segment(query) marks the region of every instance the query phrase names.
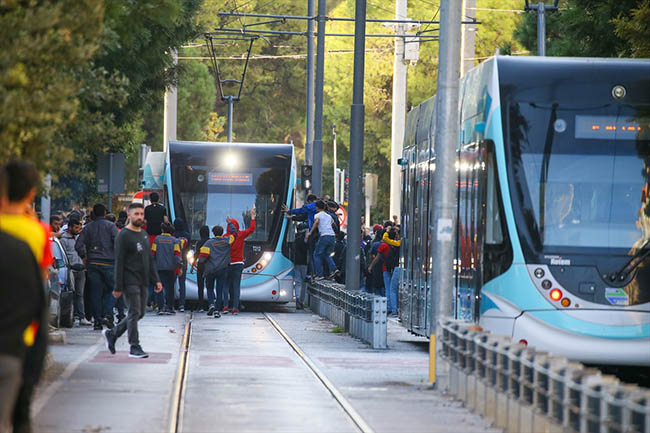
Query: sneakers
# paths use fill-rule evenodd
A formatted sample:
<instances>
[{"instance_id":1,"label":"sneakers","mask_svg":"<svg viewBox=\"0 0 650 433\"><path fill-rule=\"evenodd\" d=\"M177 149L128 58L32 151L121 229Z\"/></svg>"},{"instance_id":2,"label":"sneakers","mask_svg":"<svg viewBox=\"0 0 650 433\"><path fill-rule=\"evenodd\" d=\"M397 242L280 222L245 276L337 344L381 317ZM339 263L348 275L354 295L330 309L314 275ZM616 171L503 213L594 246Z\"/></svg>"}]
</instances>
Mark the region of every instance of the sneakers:
<instances>
[{"instance_id":1,"label":"sneakers","mask_svg":"<svg viewBox=\"0 0 650 433\"><path fill-rule=\"evenodd\" d=\"M85 317L83 318L78 319L78 322L77 322L79 326L91 326L92 324L92 322L88 320Z\"/></svg>"},{"instance_id":2,"label":"sneakers","mask_svg":"<svg viewBox=\"0 0 650 433\"><path fill-rule=\"evenodd\" d=\"M163 312L163 314L168 315L175 315L176 313L173 309L169 308L165 308Z\"/></svg>"},{"instance_id":3,"label":"sneakers","mask_svg":"<svg viewBox=\"0 0 650 433\"><path fill-rule=\"evenodd\" d=\"M240 312L239 311L237 308L233 308L232 313L232 315L236 315Z\"/></svg>"},{"instance_id":4,"label":"sneakers","mask_svg":"<svg viewBox=\"0 0 650 433\"><path fill-rule=\"evenodd\" d=\"M224 307L221 311L222 314L228 314L230 311L228 307Z\"/></svg>"},{"instance_id":5,"label":"sneakers","mask_svg":"<svg viewBox=\"0 0 650 433\"><path fill-rule=\"evenodd\" d=\"M339 276L340 275L340 271L338 270L336 270L331 273L330 274L327 278L328 279L332 280Z\"/></svg>"},{"instance_id":6,"label":"sneakers","mask_svg":"<svg viewBox=\"0 0 650 433\"><path fill-rule=\"evenodd\" d=\"M165 314L163 310L158 310L155 314L159 316L161 316Z\"/></svg>"},{"instance_id":7,"label":"sneakers","mask_svg":"<svg viewBox=\"0 0 650 433\"><path fill-rule=\"evenodd\" d=\"M114 318L111 316L106 316L103 321L103 323L107 328L112 329L114 326Z\"/></svg>"},{"instance_id":8,"label":"sneakers","mask_svg":"<svg viewBox=\"0 0 650 433\"><path fill-rule=\"evenodd\" d=\"M138 346L131 346L130 352L129 355L130 358L147 358L149 355L145 352L143 350L140 345L136 345Z\"/></svg>"},{"instance_id":9,"label":"sneakers","mask_svg":"<svg viewBox=\"0 0 650 433\"><path fill-rule=\"evenodd\" d=\"M208 308L207 314L208 316L212 316L214 314L215 310L215 309L214 305L210 305L209 310Z\"/></svg>"},{"instance_id":10,"label":"sneakers","mask_svg":"<svg viewBox=\"0 0 650 433\"><path fill-rule=\"evenodd\" d=\"M107 329L102 331L103 334L106 340L106 345L111 354L115 354L116 353L115 346L116 339L115 337L110 330Z\"/></svg>"},{"instance_id":11,"label":"sneakers","mask_svg":"<svg viewBox=\"0 0 650 433\"><path fill-rule=\"evenodd\" d=\"M179 311L179 312L183 312L181 313L185 312L185 310L184 306L180 306Z\"/></svg>"},{"instance_id":12,"label":"sneakers","mask_svg":"<svg viewBox=\"0 0 650 433\"><path fill-rule=\"evenodd\" d=\"M93 330L97 331L101 331L103 330L103 326L101 322L95 321L93 326Z\"/></svg>"},{"instance_id":13,"label":"sneakers","mask_svg":"<svg viewBox=\"0 0 650 433\"><path fill-rule=\"evenodd\" d=\"M298 300L297 302L296 300L296 309L299 310L303 310L304 308L304 306L302 302Z\"/></svg>"},{"instance_id":14,"label":"sneakers","mask_svg":"<svg viewBox=\"0 0 650 433\"><path fill-rule=\"evenodd\" d=\"M216 318L220 318L221 316L220 312L219 311L215 311L214 314L214 316L212 317Z\"/></svg>"}]
</instances>

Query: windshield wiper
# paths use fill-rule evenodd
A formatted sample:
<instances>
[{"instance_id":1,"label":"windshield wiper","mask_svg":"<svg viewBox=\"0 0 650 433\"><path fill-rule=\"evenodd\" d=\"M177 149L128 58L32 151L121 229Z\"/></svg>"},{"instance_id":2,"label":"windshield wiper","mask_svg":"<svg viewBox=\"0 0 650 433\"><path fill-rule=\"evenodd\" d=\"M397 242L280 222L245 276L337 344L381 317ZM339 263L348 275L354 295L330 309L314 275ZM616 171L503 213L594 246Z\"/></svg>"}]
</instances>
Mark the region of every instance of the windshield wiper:
<instances>
[{"instance_id":1,"label":"windshield wiper","mask_svg":"<svg viewBox=\"0 0 650 433\"><path fill-rule=\"evenodd\" d=\"M637 251L625 265L617 272L610 277L611 282L618 281L622 282L626 280L631 273L638 267L638 265L644 261L644 259L650 255L650 237Z\"/></svg>"}]
</instances>

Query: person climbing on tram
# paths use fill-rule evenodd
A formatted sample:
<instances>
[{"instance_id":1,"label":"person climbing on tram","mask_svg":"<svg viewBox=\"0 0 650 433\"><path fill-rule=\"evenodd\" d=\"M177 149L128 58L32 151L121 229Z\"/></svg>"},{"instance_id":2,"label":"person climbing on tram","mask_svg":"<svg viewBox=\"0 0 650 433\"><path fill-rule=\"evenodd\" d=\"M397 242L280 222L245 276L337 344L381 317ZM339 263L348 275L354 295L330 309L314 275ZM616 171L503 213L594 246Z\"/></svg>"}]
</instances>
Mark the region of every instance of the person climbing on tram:
<instances>
[{"instance_id":1,"label":"person climbing on tram","mask_svg":"<svg viewBox=\"0 0 650 433\"><path fill-rule=\"evenodd\" d=\"M227 235L234 235L234 240L231 250L231 260L228 269L228 283L230 299L228 304L224 306L222 312L227 315L230 306L233 315L239 314L239 305L241 285L241 277L244 265L244 245L245 239L255 231L256 227L256 210L254 208L249 211L251 222L248 228L244 230L239 230L239 224L234 218L227 217L228 227Z\"/></svg>"}]
</instances>

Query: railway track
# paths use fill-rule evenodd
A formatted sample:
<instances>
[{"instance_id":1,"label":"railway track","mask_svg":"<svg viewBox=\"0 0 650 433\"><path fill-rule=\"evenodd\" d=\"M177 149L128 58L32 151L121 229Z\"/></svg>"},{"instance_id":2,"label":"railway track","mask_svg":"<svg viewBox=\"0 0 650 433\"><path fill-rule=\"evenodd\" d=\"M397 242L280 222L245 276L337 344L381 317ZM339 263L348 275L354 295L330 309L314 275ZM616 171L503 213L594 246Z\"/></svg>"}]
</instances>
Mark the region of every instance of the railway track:
<instances>
[{"instance_id":1,"label":"railway track","mask_svg":"<svg viewBox=\"0 0 650 433\"><path fill-rule=\"evenodd\" d=\"M281 336L283 341L289 346L299 359L302 366L309 371L315 382L324 388L360 433L374 433L374 431L330 380L324 374L318 367L289 336L279 324L273 319L269 313L263 312L263 319ZM179 360L171 403L171 412L169 420L169 433L183 433L183 419L188 378L190 373L189 368L189 359L192 348L192 336L194 315L190 312L188 322L186 323L179 356Z\"/></svg>"}]
</instances>

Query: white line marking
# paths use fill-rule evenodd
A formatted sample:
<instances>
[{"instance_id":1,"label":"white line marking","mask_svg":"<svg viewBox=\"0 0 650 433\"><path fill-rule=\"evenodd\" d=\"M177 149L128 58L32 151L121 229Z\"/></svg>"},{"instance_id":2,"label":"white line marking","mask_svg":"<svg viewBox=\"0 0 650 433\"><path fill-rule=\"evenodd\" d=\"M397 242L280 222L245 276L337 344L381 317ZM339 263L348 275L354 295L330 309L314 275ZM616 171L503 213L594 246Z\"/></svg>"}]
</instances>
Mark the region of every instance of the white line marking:
<instances>
[{"instance_id":1,"label":"white line marking","mask_svg":"<svg viewBox=\"0 0 650 433\"><path fill-rule=\"evenodd\" d=\"M67 366L58 378L47 387L43 392L38 394L38 396L33 403L31 409L32 418L35 418L42 409L43 409L50 399L58 390L71 376L79 366L83 362L87 359L99 349L102 342L105 342L103 337L98 340L96 344L90 347L85 351L74 361Z\"/></svg>"}]
</instances>

